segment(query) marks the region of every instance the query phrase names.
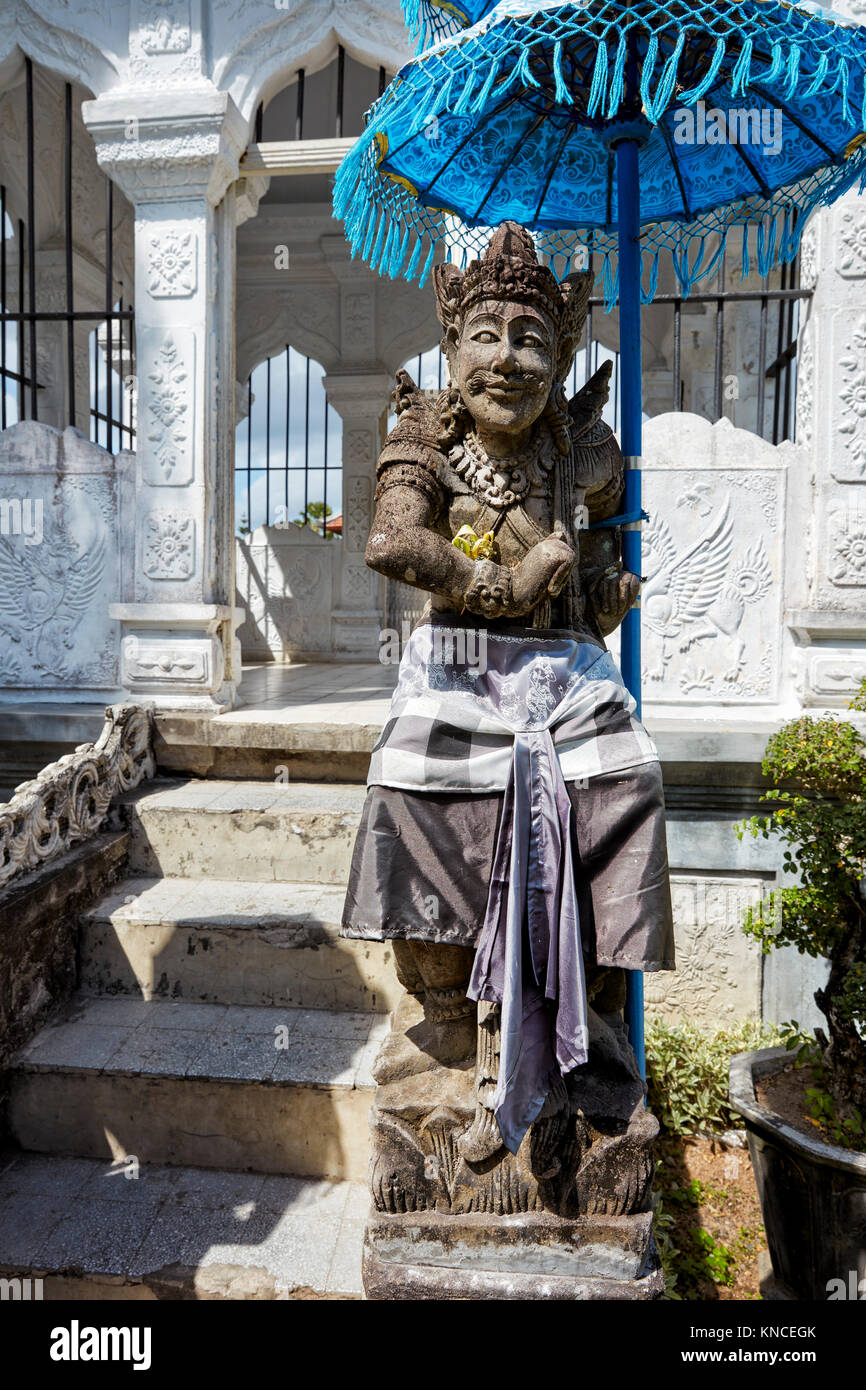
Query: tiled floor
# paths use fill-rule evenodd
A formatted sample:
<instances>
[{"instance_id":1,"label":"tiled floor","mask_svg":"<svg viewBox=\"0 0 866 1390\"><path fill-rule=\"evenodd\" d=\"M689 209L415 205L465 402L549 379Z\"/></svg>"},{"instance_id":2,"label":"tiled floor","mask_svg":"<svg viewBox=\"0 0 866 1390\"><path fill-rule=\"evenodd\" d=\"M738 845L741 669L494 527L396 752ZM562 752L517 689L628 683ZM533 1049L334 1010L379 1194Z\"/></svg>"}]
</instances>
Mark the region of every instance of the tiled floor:
<instances>
[{"instance_id":1,"label":"tiled floor","mask_svg":"<svg viewBox=\"0 0 866 1390\"><path fill-rule=\"evenodd\" d=\"M369 1199L367 1185L183 1168L113 1166L94 1160L24 1154L11 1157L0 1169L0 1268L55 1272L72 1265L86 1274L120 1276L134 1281L173 1264L199 1269L214 1265L261 1269L263 1283L272 1278L277 1290L310 1287L325 1293L361 1295L361 1243Z\"/></svg>"},{"instance_id":2,"label":"tiled floor","mask_svg":"<svg viewBox=\"0 0 866 1390\"><path fill-rule=\"evenodd\" d=\"M264 664L244 666L236 709L215 718L220 726L255 721L267 723L340 724L382 725L385 721L396 678L397 666L374 663L311 662L297 665Z\"/></svg>"},{"instance_id":3,"label":"tiled floor","mask_svg":"<svg viewBox=\"0 0 866 1390\"><path fill-rule=\"evenodd\" d=\"M30 1067L80 1069L281 1083L348 1088L372 1086L371 1068L389 1026L387 1016L371 1014L320 1010L98 998L77 1001L72 1016L41 1031L15 1061Z\"/></svg>"}]
</instances>

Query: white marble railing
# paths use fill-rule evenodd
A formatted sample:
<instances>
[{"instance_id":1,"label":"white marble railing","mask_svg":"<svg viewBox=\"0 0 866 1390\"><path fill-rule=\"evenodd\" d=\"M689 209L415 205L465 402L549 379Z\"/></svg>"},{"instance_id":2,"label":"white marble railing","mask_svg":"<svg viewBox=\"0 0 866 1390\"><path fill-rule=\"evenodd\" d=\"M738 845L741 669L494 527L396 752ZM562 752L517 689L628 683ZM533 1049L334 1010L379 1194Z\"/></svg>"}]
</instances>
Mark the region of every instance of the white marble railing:
<instances>
[{"instance_id":1,"label":"white marble railing","mask_svg":"<svg viewBox=\"0 0 866 1390\"><path fill-rule=\"evenodd\" d=\"M34 779L19 786L10 801L0 807L0 889L14 878L60 856L71 846L96 834L104 822L113 798L155 774L152 740L152 716L148 709L130 703L107 706L105 727L96 743L86 743L48 766Z\"/></svg>"}]
</instances>

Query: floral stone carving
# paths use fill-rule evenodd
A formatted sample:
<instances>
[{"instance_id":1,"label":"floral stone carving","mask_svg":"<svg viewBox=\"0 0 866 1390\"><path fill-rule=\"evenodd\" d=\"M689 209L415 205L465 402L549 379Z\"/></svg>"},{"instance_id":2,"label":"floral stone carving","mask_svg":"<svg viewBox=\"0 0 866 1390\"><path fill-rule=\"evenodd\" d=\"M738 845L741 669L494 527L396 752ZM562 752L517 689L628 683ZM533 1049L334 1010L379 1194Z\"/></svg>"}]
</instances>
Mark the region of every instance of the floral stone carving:
<instances>
[{"instance_id":1,"label":"floral stone carving","mask_svg":"<svg viewBox=\"0 0 866 1390\"><path fill-rule=\"evenodd\" d=\"M148 428L147 481L154 484L186 485L192 478L191 435L191 407L193 382L188 380L192 366L188 367L185 351L187 344L191 363L195 339L189 329L168 331L149 356L154 363L148 375L151 385L147 393Z\"/></svg>"},{"instance_id":2,"label":"floral stone carving","mask_svg":"<svg viewBox=\"0 0 866 1390\"><path fill-rule=\"evenodd\" d=\"M150 578L180 580L189 578L195 571L195 519L188 515L167 510L154 510L147 517L145 530L144 571Z\"/></svg>"},{"instance_id":3,"label":"floral stone carving","mask_svg":"<svg viewBox=\"0 0 866 1390\"><path fill-rule=\"evenodd\" d=\"M842 212L839 225L839 235L842 249L838 264L840 275L847 278L855 278L866 277L866 218L858 209L849 207Z\"/></svg>"},{"instance_id":4,"label":"floral stone carving","mask_svg":"<svg viewBox=\"0 0 866 1390\"><path fill-rule=\"evenodd\" d=\"M832 532L829 543L830 558L829 577L833 584L840 587L866 586L866 510L850 508L835 510L831 518Z\"/></svg>"},{"instance_id":5,"label":"floral stone carving","mask_svg":"<svg viewBox=\"0 0 866 1390\"><path fill-rule=\"evenodd\" d=\"M836 465L833 469L834 476L841 481L858 481L866 477L866 316L861 316L850 330L845 343L846 349L839 358L842 375L839 394L842 405L838 429L848 456L851 473Z\"/></svg>"},{"instance_id":6,"label":"floral stone carving","mask_svg":"<svg viewBox=\"0 0 866 1390\"><path fill-rule=\"evenodd\" d=\"M181 298L193 294L196 288L197 268L197 235L191 230L185 232L175 229L151 234L148 244L148 291L152 298Z\"/></svg>"}]
</instances>

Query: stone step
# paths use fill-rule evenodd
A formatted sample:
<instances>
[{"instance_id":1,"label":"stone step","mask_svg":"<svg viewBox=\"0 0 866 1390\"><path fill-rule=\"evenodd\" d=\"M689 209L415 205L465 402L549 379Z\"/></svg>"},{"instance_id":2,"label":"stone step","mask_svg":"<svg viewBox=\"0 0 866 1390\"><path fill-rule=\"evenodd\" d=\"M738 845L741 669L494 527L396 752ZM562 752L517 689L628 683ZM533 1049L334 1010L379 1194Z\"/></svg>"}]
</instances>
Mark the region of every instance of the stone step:
<instances>
[{"instance_id":1,"label":"stone step","mask_svg":"<svg viewBox=\"0 0 866 1390\"><path fill-rule=\"evenodd\" d=\"M155 713L155 752L160 769L205 777L225 777L273 780L279 766L294 780L365 783L371 752L388 717L397 668L393 664L321 661L244 665L238 707L217 717L188 711Z\"/></svg>"},{"instance_id":2,"label":"stone step","mask_svg":"<svg viewBox=\"0 0 866 1390\"><path fill-rule=\"evenodd\" d=\"M241 882L219 878L127 878L82 915L79 943L80 984L85 994L131 995L140 999L167 998L240 1005L288 1005L294 1007L385 1013L395 1007L401 991L394 972L391 946L339 938L344 889L307 883Z\"/></svg>"},{"instance_id":3,"label":"stone step","mask_svg":"<svg viewBox=\"0 0 866 1390\"><path fill-rule=\"evenodd\" d=\"M223 880L230 874L245 881L289 883L293 881L331 885L346 883L353 845L365 796L365 787L351 784L294 783L194 780L179 782L157 780L121 799L115 810L116 824L131 831L130 866L138 874Z\"/></svg>"},{"instance_id":4,"label":"stone step","mask_svg":"<svg viewBox=\"0 0 866 1390\"><path fill-rule=\"evenodd\" d=\"M370 1068L389 1026L387 1018L373 1013L78 997L60 1020L45 1028L14 1059L10 1069L9 1132L21 1149L102 1159L133 1155L141 1164L165 1164L359 1181L365 1179L368 1155L368 1111L375 1090Z\"/></svg>"},{"instance_id":5,"label":"stone step","mask_svg":"<svg viewBox=\"0 0 866 1390\"><path fill-rule=\"evenodd\" d=\"M344 1299L361 1297L361 1250L369 1197L366 1184L200 1169L23 1153L9 1153L0 1160L0 1278L20 1278L22 1297L73 1300L240 1299Z\"/></svg>"}]
</instances>

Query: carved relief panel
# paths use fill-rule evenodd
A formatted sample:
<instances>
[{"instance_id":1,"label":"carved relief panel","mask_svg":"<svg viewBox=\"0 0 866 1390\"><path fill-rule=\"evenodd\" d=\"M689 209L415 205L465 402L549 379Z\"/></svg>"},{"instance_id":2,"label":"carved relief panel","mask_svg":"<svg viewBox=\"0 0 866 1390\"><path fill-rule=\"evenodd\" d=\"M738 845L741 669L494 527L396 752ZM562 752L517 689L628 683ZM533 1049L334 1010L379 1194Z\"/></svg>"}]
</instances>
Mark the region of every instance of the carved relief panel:
<instances>
[{"instance_id":1,"label":"carved relief panel","mask_svg":"<svg viewBox=\"0 0 866 1390\"><path fill-rule=\"evenodd\" d=\"M846 705L854 698L866 676L866 652L849 652L840 651L825 655L812 655L809 669L809 687L821 704Z\"/></svg>"},{"instance_id":2,"label":"carved relief panel","mask_svg":"<svg viewBox=\"0 0 866 1390\"><path fill-rule=\"evenodd\" d=\"M827 571L831 583L838 587L853 587L866 586L866 503L861 507L838 505L829 509L828 520Z\"/></svg>"},{"instance_id":3,"label":"carved relief panel","mask_svg":"<svg viewBox=\"0 0 866 1390\"><path fill-rule=\"evenodd\" d=\"M160 580L181 580L190 578L195 572L195 519L189 515L165 509L155 509L146 516L143 559L144 572L150 578Z\"/></svg>"},{"instance_id":4,"label":"carved relief panel","mask_svg":"<svg viewBox=\"0 0 866 1390\"><path fill-rule=\"evenodd\" d=\"M761 960L759 947L741 932L742 915L746 907L761 901L765 886L763 879L728 876L696 877L672 874L671 885L678 970L644 975L647 1013L676 1022L686 1019L701 1027L719 1027L761 1012Z\"/></svg>"},{"instance_id":5,"label":"carved relief panel","mask_svg":"<svg viewBox=\"0 0 866 1390\"><path fill-rule=\"evenodd\" d=\"M837 421L837 438L832 457L831 475L839 482L866 482L866 314L862 313L853 318L849 311L841 310L834 315L832 360L835 364L836 377L834 411Z\"/></svg>"},{"instance_id":6,"label":"carved relief panel","mask_svg":"<svg viewBox=\"0 0 866 1390\"><path fill-rule=\"evenodd\" d=\"M783 479L780 470L675 468L658 471L649 465L644 473L644 505L652 520L644 525L642 569L646 579L642 595L642 625L644 697L647 701L736 703L741 702L772 702L777 696L781 623Z\"/></svg>"},{"instance_id":7,"label":"carved relief panel","mask_svg":"<svg viewBox=\"0 0 866 1390\"><path fill-rule=\"evenodd\" d=\"M238 632L244 656L251 659L280 659L297 653L329 651L331 643L330 619L333 596L333 571L339 557L339 541L326 541L291 523L288 527L261 527L237 543L237 602L244 608L244 620Z\"/></svg>"},{"instance_id":8,"label":"carved relief panel","mask_svg":"<svg viewBox=\"0 0 866 1390\"><path fill-rule=\"evenodd\" d=\"M840 248L837 264L840 275L846 278L855 278L866 277L866 213L855 207L846 207L839 216L838 233Z\"/></svg>"},{"instance_id":9,"label":"carved relief panel","mask_svg":"<svg viewBox=\"0 0 866 1390\"><path fill-rule=\"evenodd\" d=\"M372 484L370 478L363 476L356 476L349 479L346 487L343 543L349 551L365 551L371 523L371 510Z\"/></svg>"},{"instance_id":10,"label":"carved relief panel","mask_svg":"<svg viewBox=\"0 0 866 1390\"><path fill-rule=\"evenodd\" d=\"M375 348L375 330L374 297L372 292L366 290L344 289L341 296L341 349L345 357L352 358L374 353Z\"/></svg>"},{"instance_id":11,"label":"carved relief panel","mask_svg":"<svg viewBox=\"0 0 866 1390\"><path fill-rule=\"evenodd\" d=\"M56 698L59 691L72 698L75 688L112 691L118 686L118 626L108 618L108 605L119 598L122 534L118 480L114 464L105 451L68 431L62 436L48 426L26 422L0 434L0 687L13 690L33 689L37 698ZM88 457L94 460L93 472L84 472ZM57 468L49 465L57 454Z\"/></svg>"},{"instance_id":12,"label":"carved relief panel","mask_svg":"<svg viewBox=\"0 0 866 1390\"><path fill-rule=\"evenodd\" d=\"M193 229L173 228L169 226L165 230L155 231L147 238L147 288L151 298L182 298L194 294L197 285L198 235Z\"/></svg>"}]
</instances>

